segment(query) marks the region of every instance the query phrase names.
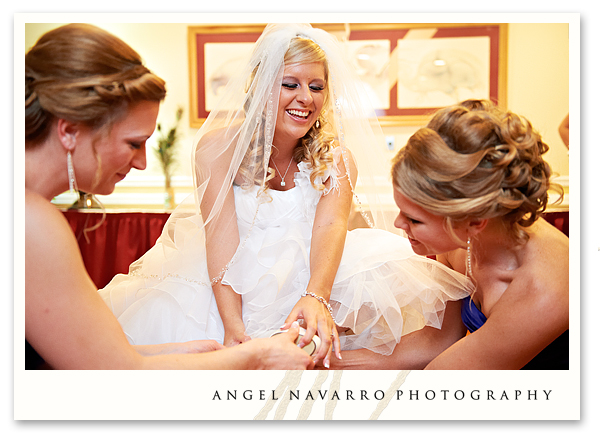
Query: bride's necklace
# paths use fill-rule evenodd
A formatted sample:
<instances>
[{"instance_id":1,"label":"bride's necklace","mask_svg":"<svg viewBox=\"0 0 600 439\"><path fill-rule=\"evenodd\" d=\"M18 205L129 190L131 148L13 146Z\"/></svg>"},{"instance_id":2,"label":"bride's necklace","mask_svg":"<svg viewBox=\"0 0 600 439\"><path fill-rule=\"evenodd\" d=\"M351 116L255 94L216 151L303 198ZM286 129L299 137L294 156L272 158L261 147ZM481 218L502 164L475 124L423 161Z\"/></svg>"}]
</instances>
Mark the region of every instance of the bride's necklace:
<instances>
[{"instance_id":1,"label":"bride's necklace","mask_svg":"<svg viewBox=\"0 0 600 439\"><path fill-rule=\"evenodd\" d=\"M283 188L286 184L285 181L284 181L293 160L293 155L292 158L291 158L287 168L283 176L281 174L274 160L271 160L275 168L281 179L281 183L280 184Z\"/></svg>"}]
</instances>

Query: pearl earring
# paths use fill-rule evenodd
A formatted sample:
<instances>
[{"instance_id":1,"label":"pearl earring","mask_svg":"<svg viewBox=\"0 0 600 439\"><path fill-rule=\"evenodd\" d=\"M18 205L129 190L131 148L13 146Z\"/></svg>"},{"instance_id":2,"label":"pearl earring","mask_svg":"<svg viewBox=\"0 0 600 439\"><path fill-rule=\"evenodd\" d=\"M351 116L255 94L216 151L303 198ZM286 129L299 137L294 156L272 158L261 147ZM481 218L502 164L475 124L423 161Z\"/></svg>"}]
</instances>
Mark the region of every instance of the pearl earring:
<instances>
[{"instance_id":1,"label":"pearl earring","mask_svg":"<svg viewBox=\"0 0 600 439\"><path fill-rule=\"evenodd\" d=\"M467 272L470 277L473 278L472 265L472 256L471 239L469 236L467 239Z\"/></svg>"}]
</instances>

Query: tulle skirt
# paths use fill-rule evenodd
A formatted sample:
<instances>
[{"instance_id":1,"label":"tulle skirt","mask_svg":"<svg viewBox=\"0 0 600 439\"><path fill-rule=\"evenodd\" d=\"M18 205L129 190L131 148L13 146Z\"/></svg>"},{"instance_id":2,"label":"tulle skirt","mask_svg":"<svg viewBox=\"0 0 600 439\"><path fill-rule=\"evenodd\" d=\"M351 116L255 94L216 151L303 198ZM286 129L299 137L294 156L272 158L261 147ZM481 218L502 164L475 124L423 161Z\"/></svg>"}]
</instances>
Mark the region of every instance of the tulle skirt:
<instances>
[{"instance_id":1,"label":"tulle skirt","mask_svg":"<svg viewBox=\"0 0 600 439\"><path fill-rule=\"evenodd\" d=\"M356 229L348 232L342 259L334 283L330 300L337 325L347 331L340 336L343 350L365 348L384 355L390 354L402 336L427 325L441 328L446 302L468 296L473 288L468 278L431 259L414 254L407 239L389 232L375 229ZM159 261L169 249L163 247L160 241L144 257L145 269L132 269L129 275L118 275L99 293L115 314L132 344L150 344L205 339L223 341L224 331L209 280L204 252L198 250L202 244L191 241L187 245L197 250L184 259L188 268L193 267L195 276L187 276L181 266L148 271L154 260ZM247 334L253 338L268 336L282 325L308 285L311 229L290 221L287 226L263 229L256 227L222 280L242 296L243 318Z\"/></svg>"}]
</instances>

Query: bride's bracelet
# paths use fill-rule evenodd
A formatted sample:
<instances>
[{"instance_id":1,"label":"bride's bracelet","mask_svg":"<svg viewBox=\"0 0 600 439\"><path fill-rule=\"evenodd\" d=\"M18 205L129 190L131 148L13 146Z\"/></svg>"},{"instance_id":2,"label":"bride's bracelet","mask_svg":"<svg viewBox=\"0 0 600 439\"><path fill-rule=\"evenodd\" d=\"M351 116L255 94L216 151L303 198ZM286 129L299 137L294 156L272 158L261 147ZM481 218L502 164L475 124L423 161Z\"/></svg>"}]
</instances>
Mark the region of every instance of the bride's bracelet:
<instances>
[{"instance_id":1,"label":"bride's bracelet","mask_svg":"<svg viewBox=\"0 0 600 439\"><path fill-rule=\"evenodd\" d=\"M301 297L310 296L314 298L320 302L326 307L330 314L334 322L335 325L335 320L332 307L330 305L323 297L319 296L314 293L307 291L303 292Z\"/></svg>"}]
</instances>

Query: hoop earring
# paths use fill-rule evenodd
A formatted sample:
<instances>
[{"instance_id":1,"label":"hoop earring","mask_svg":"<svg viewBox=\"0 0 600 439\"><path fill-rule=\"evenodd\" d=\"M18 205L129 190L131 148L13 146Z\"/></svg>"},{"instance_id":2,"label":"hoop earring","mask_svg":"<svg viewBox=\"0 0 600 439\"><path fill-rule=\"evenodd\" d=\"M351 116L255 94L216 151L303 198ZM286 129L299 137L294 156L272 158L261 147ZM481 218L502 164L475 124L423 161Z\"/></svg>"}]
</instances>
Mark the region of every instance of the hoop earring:
<instances>
[{"instance_id":1,"label":"hoop earring","mask_svg":"<svg viewBox=\"0 0 600 439\"><path fill-rule=\"evenodd\" d=\"M78 192L78 189L76 181L75 176L72 160L71 152L69 150L67 153L67 162L69 186L69 190L71 194Z\"/></svg>"},{"instance_id":2,"label":"hoop earring","mask_svg":"<svg viewBox=\"0 0 600 439\"><path fill-rule=\"evenodd\" d=\"M472 265L472 256L471 239L469 236L467 239L467 274L472 278L473 278Z\"/></svg>"}]
</instances>

